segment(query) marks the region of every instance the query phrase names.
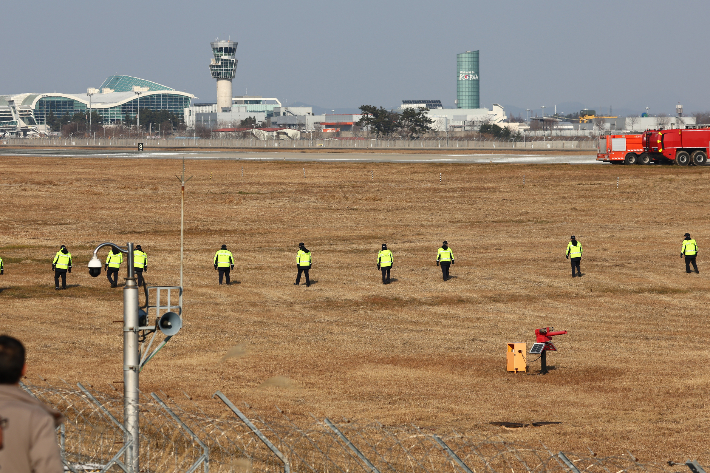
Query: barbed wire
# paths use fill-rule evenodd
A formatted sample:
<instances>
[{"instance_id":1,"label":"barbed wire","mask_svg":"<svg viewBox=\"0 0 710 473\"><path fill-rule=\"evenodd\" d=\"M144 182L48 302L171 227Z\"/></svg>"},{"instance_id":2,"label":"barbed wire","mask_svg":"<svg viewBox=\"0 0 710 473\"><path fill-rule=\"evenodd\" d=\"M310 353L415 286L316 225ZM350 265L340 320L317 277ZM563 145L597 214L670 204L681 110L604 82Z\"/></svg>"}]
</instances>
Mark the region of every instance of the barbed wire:
<instances>
[{"instance_id":1,"label":"barbed wire","mask_svg":"<svg viewBox=\"0 0 710 473\"><path fill-rule=\"evenodd\" d=\"M140 427L139 460L142 472L162 472L209 471L213 473L254 472L278 472L286 470L283 462L261 438L267 439L283 456L291 472L382 472L425 473L456 472L599 473L637 472L650 473L688 472L687 467L671 462L664 464L642 464L629 452L617 456L599 457L590 450L587 454L552 452L543 444L532 446L508 441L499 436L479 436L453 431L435 434L413 425L387 427L377 423L343 419L333 421L312 417L295 421L277 407L267 419L247 404L236 408L248 421L244 421L233 412L227 411L220 418L209 415L188 395L172 397L161 391L150 395L140 393ZM68 419L57 434L65 464L72 472L122 471L123 452L126 447L123 426L123 397L114 387L101 392L92 387L73 386L62 380L62 385L56 386L41 378L39 382L26 383L21 386L33 396L63 412ZM709 460L706 451L700 461Z\"/></svg>"}]
</instances>

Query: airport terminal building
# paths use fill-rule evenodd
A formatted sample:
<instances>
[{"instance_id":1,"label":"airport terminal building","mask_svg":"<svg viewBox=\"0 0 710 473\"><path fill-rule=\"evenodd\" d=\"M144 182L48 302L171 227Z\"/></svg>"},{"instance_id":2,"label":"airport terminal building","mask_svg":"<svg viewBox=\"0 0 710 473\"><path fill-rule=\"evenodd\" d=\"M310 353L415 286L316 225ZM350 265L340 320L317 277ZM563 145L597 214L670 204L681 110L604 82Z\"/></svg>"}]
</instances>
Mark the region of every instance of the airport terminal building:
<instances>
[{"instance_id":1,"label":"airport terminal building","mask_svg":"<svg viewBox=\"0 0 710 473\"><path fill-rule=\"evenodd\" d=\"M47 117L51 114L58 118L91 111L98 113L103 119L104 123L118 124L123 122L127 116L133 118L137 115L139 104L141 109L166 110L182 118L185 109L190 107L195 96L148 80L122 75L109 76L98 89L90 89L85 93L78 94L58 93L28 93L9 96L0 96L0 133L19 135L31 134L46 125ZM142 88L140 93L134 92L134 87Z\"/></svg>"}]
</instances>

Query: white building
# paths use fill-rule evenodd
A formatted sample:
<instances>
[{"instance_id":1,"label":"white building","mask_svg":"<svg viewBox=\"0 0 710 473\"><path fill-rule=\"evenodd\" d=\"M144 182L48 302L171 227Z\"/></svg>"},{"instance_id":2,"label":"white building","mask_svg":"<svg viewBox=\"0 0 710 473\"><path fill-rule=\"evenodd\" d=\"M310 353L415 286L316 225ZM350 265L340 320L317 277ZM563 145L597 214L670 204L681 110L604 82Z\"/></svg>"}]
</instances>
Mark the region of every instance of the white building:
<instances>
[{"instance_id":1,"label":"white building","mask_svg":"<svg viewBox=\"0 0 710 473\"><path fill-rule=\"evenodd\" d=\"M276 98L267 98L256 96L240 96L232 98L232 106L230 110L217 104L196 104L190 108L186 108L184 115L185 123L188 128L193 128L196 126L212 129L222 127L238 127L241 121L251 117L255 119L257 123L263 122L268 118L272 117L275 109L282 107L281 102Z\"/></svg>"},{"instance_id":2,"label":"white building","mask_svg":"<svg viewBox=\"0 0 710 473\"><path fill-rule=\"evenodd\" d=\"M507 117L504 108L498 104L493 104L491 111L485 108L475 109L436 109L426 110L425 112L428 117L434 120L432 127L435 131L455 131L453 130L467 131L486 123L500 125L504 123Z\"/></svg>"}]
</instances>

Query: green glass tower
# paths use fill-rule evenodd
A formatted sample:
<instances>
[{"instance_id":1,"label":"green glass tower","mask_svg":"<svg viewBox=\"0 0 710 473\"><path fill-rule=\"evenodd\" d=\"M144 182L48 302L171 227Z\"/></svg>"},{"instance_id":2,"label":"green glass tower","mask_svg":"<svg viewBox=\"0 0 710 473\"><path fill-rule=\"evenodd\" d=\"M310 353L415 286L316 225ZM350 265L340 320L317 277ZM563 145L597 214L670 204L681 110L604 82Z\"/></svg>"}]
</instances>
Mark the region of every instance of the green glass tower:
<instances>
[{"instance_id":1,"label":"green glass tower","mask_svg":"<svg viewBox=\"0 0 710 473\"><path fill-rule=\"evenodd\" d=\"M479 69L479 51L477 50L457 54L457 108L466 109L480 109Z\"/></svg>"}]
</instances>

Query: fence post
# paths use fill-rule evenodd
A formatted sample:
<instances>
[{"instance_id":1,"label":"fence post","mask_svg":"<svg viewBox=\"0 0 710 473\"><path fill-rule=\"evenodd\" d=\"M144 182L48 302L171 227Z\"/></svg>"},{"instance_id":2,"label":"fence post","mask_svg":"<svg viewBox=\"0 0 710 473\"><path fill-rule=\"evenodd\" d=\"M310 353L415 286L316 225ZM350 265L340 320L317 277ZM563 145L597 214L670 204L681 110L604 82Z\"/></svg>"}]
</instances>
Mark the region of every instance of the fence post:
<instances>
[{"instance_id":1,"label":"fence post","mask_svg":"<svg viewBox=\"0 0 710 473\"><path fill-rule=\"evenodd\" d=\"M172 410L155 394L151 392L151 397L169 414L171 418L183 428L203 449L203 453L187 471L186 473L192 473L197 470L200 464L204 463L204 472L209 473L209 449L194 433L178 416L174 414Z\"/></svg>"},{"instance_id":2,"label":"fence post","mask_svg":"<svg viewBox=\"0 0 710 473\"><path fill-rule=\"evenodd\" d=\"M213 397L216 396L220 398L242 421L283 463L284 465L284 473L290 473L290 464L280 450L269 441L256 427L248 419L221 391L217 391Z\"/></svg>"},{"instance_id":3,"label":"fence post","mask_svg":"<svg viewBox=\"0 0 710 473\"><path fill-rule=\"evenodd\" d=\"M370 469L372 473L380 473L378 469L374 466L346 436L327 418L325 418L324 421L341 439Z\"/></svg>"},{"instance_id":4,"label":"fence post","mask_svg":"<svg viewBox=\"0 0 710 473\"><path fill-rule=\"evenodd\" d=\"M687 460L685 463L693 473L706 473L702 466L696 461Z\"/></svg>"},{"instance_id":5,"label":"fence post","mask_svg":"<svg viewBox=\"0 0 710 473\"><path fill-rule=\"evenodd\" d=\"M444 449L454 462L455 462L467 473L473 473L465 463L455 454L441 438L436 435L432 435L432 438Z\"/></svg>"},{"instance_id":6,"label":"fence post","mask_svg":"<svg viewBox=\"0 0 710 473\"><path fill-rule=\"evenodd\" d=\"M569 469L574 473L580 473L580 472L576 467L568 458L563 452L559 452L558 456Z\"/></svg>"},{"instance_id":7,"label":"fence post","mask_svg":"<svg viewBox=\"0 0 710 473\"><path fill-rule=\"evenodd\" d=\"M128 435L128 432L122 424L110 413L106 407L97 400L81 383L77 383L78 386L83 393L122 431L124 439L130 438L129 442L125 442L123 446L107 463L103 468L100 473L106 472L114 464L118 465L125 473L129 471L125 465L118 460L132 444L133 440L132 436Z\"/></svg>"}]
</instances>

